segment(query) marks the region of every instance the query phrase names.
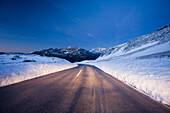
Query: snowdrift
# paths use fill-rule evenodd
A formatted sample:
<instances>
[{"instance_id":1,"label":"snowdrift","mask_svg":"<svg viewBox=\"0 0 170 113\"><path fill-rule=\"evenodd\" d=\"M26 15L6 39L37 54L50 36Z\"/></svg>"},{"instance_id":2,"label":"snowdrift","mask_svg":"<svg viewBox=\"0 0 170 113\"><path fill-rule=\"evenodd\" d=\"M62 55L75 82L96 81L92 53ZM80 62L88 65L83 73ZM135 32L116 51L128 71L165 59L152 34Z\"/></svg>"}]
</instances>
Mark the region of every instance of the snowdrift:
<instances>
[{"instance_id":1,"label":"snowdrift","mask_svg":"<svg viewBox=\"0 0 170 113\"><path fill-rule=\"evenodd\" d=\"M63 59L58 58L54 57L45 57L37 55L15 54L3 54L5 55L0 55L0 86L4 86L22 81L45 75L48 74L63 70L70 68L76 67L77 65L71 63Z\"/></svg>"}]
</instances>

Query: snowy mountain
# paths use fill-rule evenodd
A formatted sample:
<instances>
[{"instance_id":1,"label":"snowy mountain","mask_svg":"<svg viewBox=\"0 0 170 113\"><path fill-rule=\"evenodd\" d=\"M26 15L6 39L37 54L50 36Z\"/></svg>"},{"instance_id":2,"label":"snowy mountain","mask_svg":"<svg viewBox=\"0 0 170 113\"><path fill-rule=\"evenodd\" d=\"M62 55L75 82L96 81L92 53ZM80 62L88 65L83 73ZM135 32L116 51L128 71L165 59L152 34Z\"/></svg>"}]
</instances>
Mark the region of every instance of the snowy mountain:
<instances>
[{"instance_id":1,"label":"snowy mountain","mask_svg":"<svg viewBox=\"0 0 170 113\"><path fill-rule=\"evenodd\" d=\"M98 47L98 48L91 49L90 52L94 53L98 53L101 54L105 53L107 49L106 48L102 48Z\"/></svg>"},{"instance_id":2,"label":"snowy mountain","mask_svg":"<svg viewBox=\"0 0 170 113\"><path fill-rule=\"evenodd\" d=\"M94 65L99 68L108 73L114 77L137 89L139 91L162 103L170 105L170 58L169 60L170 54L170 25L168 25L152 33L138 37L131 41L117 46L112 47L106 50L106 52L100 56L100 57L93 61L85 61L81 62L84 64L85 63L89 64Z\"/></svg>"},{"instance_id":3,"label":"snowy mountain","mask_svg":"<svg viewBox=\"0 0 170 113\"><path fill-rule=\"evenodd\" d=\"M36 51L31 54L37 54L43 56L57 57L65 59L71 62L77 62L85 60L93 60L97 59L100 55L100 53L94 53L84 49L76 47L67 47L69 48L53 49L54 48L47 49L40 51Z\"/></svg>"},{"instance_id":4,"label":"snowy mountain","mask_svg":"<svg viewBox=\"0 0 170 113\"><path fill-rule=\"evenodd\" d=\"M107 50L106 50L105 54L103 54L97 59L100 60L104 59L106 60L112 58L119 58L130 55L139 54L136 56L139 56L161 52L169 51L169 47L167 48L168 44L169 46L170 36L170 25L168 25L152 33L138 37L131 41L117 46L112 47ZM149 51L147 54L143 52L148 50L151 49L154 51ZM153 50L154 48L158 50Z\"/></svg>"}]
</instances>

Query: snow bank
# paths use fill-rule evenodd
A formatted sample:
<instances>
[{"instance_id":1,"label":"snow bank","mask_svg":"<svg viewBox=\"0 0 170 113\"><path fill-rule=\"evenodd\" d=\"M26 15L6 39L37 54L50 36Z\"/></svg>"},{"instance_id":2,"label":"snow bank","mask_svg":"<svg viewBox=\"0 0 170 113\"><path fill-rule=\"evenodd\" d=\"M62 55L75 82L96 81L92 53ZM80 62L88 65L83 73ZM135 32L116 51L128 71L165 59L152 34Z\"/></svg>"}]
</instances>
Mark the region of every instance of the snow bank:
<instances>
[{"instance_id":1,"label":"snow bank","mask_svg":"<svg viewBox=\"0 0 170 113\"><path fill-rule=\"evenodd\" d=\"M0 86L4 86L22 81L33 78L37 77L51 73L74 67L78 65L71 64L71 63L63 59L58 58L54 57L44 57L37 55L32 55L14 54L3 54L5 55L0 55Z\"/></svg>"}]
</instances>

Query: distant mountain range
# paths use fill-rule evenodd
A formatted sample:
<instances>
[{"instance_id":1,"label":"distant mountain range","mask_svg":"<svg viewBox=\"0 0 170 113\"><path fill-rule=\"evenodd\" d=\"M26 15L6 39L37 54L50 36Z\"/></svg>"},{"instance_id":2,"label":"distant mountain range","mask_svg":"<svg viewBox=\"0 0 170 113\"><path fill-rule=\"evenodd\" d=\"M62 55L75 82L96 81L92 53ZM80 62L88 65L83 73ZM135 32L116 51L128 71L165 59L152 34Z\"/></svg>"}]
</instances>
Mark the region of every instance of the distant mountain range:
<instances>
[{"instance_id":1,"label":"distant mountain range","mask_svg":"<svg viewBox=\"0 0 170 113\"><path fill-rule=\"evenodd\" d=\"M95 52L95 48L93 51L89 51L81 48L75 47L69 47L67 48L60 48L62 49L54 48L56 49L52 48L46 49L40 51L36 51L31 54L37 54L43 56L57 57L65 59L71 62L79 62L85 60L94 60L98 58L102 53L102 49L100 53L99 49L98 51L96 50Z\"/></svg>"},{"instance_id":2,"label":"distant mountain range","mask_svg":"<svg viewBox=\"0 0 170 113\"><path fill-rule=\"evenodd\" d=\"M0 56L2 54L5 54L5 52L0 52Z\"/></svg>"}]
</instances>

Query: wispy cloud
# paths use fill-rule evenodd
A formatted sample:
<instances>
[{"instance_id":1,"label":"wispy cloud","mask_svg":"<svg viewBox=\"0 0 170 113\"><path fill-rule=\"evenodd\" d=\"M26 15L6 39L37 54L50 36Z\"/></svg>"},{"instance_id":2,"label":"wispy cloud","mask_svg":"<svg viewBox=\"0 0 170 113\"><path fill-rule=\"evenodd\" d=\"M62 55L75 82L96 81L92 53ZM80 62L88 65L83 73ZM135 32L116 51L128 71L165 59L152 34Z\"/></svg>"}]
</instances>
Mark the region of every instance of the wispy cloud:
<instances>
[{"instance_id":1,"label":"wispy cloud","mask_svg":"<svg viewBox=\"0 0 170 113\"><path fill-rule=\"evenodd\" d=\"M119 27L127 24L127 22L128 24L131 18L132 20L132 17L136 9L136 7L134 7L123 17L125 18L123 18L118 22L114 25L117 27Z\"/></svg>"},{"instance_id":2,"label":"wispy cloud","mask_svg":"<svg viewBox=\"0 0 170 113\"><path fill-rule=\"evenodd\" d=\"M94 36L90 33L88 33L86 34L90 37L92 37Z\"/></svg>"}]
</instances>

